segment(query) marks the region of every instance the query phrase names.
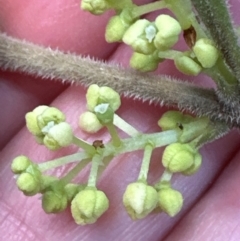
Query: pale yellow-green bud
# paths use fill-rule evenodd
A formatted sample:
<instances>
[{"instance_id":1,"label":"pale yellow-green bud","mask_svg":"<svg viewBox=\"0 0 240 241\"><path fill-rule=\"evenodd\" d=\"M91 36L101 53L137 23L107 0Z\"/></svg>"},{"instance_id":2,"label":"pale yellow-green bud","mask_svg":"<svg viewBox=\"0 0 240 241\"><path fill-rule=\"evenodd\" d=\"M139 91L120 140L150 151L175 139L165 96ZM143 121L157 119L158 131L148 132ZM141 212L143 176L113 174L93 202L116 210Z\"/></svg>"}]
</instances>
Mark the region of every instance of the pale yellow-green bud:
<instances>
[{"instance_id":1,"label":"pale yellow-green bud","mask_svg":"<svg viewBox=\"0 0 240 241\"><path fill-rule=\"evenodd\" d=\"M100 87L98 85L94 84L90 86L89 87L86 95L87 103L87 107L90 111L94 112L94 108L98 105L104 103L109 103L109 104L113 111L115 111L120 107L121 103L120 96L117 92L110 88L106 86Z\"/></svg>"},{"instance_id":2,"label":"pale yellow-green bud","mask_svg":"<svg viewBox=\"0 0 240 241\"><path fill-rule=\"evenodd\" d=\"M194 60L187 56L179 56L174 59L174 63L177 69L181 72L187 75L191 75L196 76L201 72L202 68L199 64L194 61Z\"/></svg>"},{"instance_id":3,"label":"pale yellow-green bud","mask_svg":"<svg viewBox=\"0 0 240 241\"><path fill-rule=\"evenodd\" d=\"M38 106L31 112L29 112L25 115L26 125L30 133L31 133L36 136L43 136L41 129L38 124L37 117L42 114L45 110L49 108L48 106Z\"/></svg>"},{"instance_id":4,"label":"pale yellow-green bud","mask_svg":"<svg viewBox=\"0 0 240 241\"><path fill-rule=\"evenodd\" d=\"M177 214L178 214L181 209L183 205L183 198L182 194L178 191L171 188L162 188L158 193L158 202L160 209L166 213L170 216L173 217Z\"/></svg>"},{"instance_id":5,"label":"pale yellow-green bud","mask_svg":"<svg viewBox=\"0 0 240 241\"><path fill-rule=\"evenodd\" d=\"M172 47L178 40L179 35L181 32L181 27L179 23L175 19L168 15L162 14L156 18L155 22L156 28L157 26L158 32L154 40L154 44L157 49L162 50L166 50Z\"/></svg>"},{"instance_id":6,"label":"pale yellow-green bud","mask_svg":"<svg viewBox=\"0 0 240 241\"><path fill-rule=\"evenodd\" d=\"M83 225L95 223L100 216L108 209L109 205L109 201L104 192L94 189L86 189L84 190L79 192L74 198L71 203L71 212L74 219L77 224Z\"/></svg>"},{"instance_id":7,"label":"pale yellow-green bud","mask_svg":"<svg viewBox=\"0 0 240 241\"><path fill-rule=\"evenodd\" d=\"M88 110L93 111L94 111L95 106L99 105L98 104L98 101L100 88L97 84L93 84L88 87L86 95L87 105Z\"/></svg>"},{"instance_id":8,"label":"pale yellow-green bud","mask_svg":"<svg viewBox=\"0 0 240 241\"><path fill-rule=\"evenodd\" d=\"M79 127L83 130L89 133L95 133L99 131L103 126L100 122L95 114L91 112L87 111L80 115L79 120Z\"/></svg>"},{"instance_id":9,"label":"pale yellow-green bud","mask_svg":"<svg viewBox=\"0 0 240 241\"><path fill-rule=\"evenodd\" d=\"M163 131L177 129L181 129L181 124L189 123L189 122L194 120L194 118L193 117L189 115L185 115L182 113L178 111L166 111L161 117L158 122L158 124L161 128Z\"/></svg>"},{"instance_id":10,"label":"pale yellow-green bud","mask_svg":"<svg viewBox=\"0 0 240 241\"><path fill-rule=\"evenodd\" d=\"M128 185L123 197L123 202L127 212L128 212L129 216L134 220L143 218L147 216L156 206L158 201L158 196L157 192L153 187L148 185L141 182L136 182Z\"/></svg>"},{"instance_id":11,"label":"pale yellow-green bud","mask_svg":"<svg viewBox=\"0 0 240 241\"><path fill-rule=\"evenodd\" d=\"M155 27L152 23L145 19L140 19L142 20L138 20L128 28L124 35L122 39L124 43L131 46L134 50L136 52L144 54L151 54L155 51L155 47L153 43L153 40L155 36L157 31Z\"/></svg>"},{"instance_id":12,"label":"pale yellow-green bud","mask_svg":"<svg viewBox=\"0 0 240 241\"><path fill-rule=\"evenodd\" d=\"M156 70L160 61L161 60L156 58L152 55L147 55L135 52L134 52L130 60L130 66L134 69L140 70L142 72L148 72Z\"/></svg>"},{"instance_id":13,"label":"pale yellow-green bud","mask_svg":"<svg viewBox=\"0 0 240 241\"><path fill-rule=\"evenodd\" d=\"M68 202L67 195L63 193L51 191L48 191L44 193L42 197L42 207L46 213L58 213L63 211L66 209Z\"/></svg>"},{"instance_id":14,"label":"pale yellow-green bud","mask_svg":"<svg viewBox=\"0 0 240 241\"><path fill-rule=\"evenodd\" d=\"M110 4L105 0L82 0L81 5L81 9L82 9L96 15L99 15L103 13L107 10L111 8Z\"/></svg>"},{"instance_id":15,"label":"pale yellow-green bud","mask_svg":"<svg viewBox=\"0 0 240 241\"><path fill-rule=\"evenodd\" d=\"M193 52L194 52L198 60L204 68L210 68L214 66L217 61L219 54L217 48L215 47L213 42L209 39L202 38L202 39L197 40L193 48Z\"/></svg>"},{"instance_id":16,"label":"pale yellow-green bud","mask_svg":"<svg viewBox=\"0 0 240 241\"><path fill-rule=\"evenodd\" d=\"M19 156L15 158L14 158L11 165L11 169L13 173L18 174L22 173L23 172L28 168L31 163L31 161L28 157L24 156Z\"/></svg>"},{"instance_id":17,"label":"pale yellow-green bud","mask_svg":"<svg viewBox=\"0 0 240 241\"><path fill-rule=\"evenodd\" d=\"M103 103L98 105L94 108L94 112L95 112L97 117L101 124L108 124L113 122L114 113L109 104L107 103Z\"/></svg>"},{"instance_id":18,"label":"pale yellow-green bud","mask_svg":"<svg viewBox=\"0 0 240 241\"><path fill-rule=\"evenodd\" d=\"M184 175L185 175L189 176L194 174L198 171L201 166L202 162L202 158L201 154L197 152L195 155L194 162L192 166L186 170L181 173Z\"/></svg>"},{"instance_id":19,"label":"pale yellow-green bud","mask_svg":"<svg viewBox=\"0 0 240 241\"><path fill-rule=\"evenodd\" d=\"M65 121L65 115L58 109L54 107L49 107L43 111L42 114L38 115L37 118L39 128L41 128L41 129L48 125L48 123L52 122L53 124L57 124Z\"/></svg>"},{"instance_id":20,"label":"pale yellow-green bud","mask_svg":"<svg viewBox=\"0 0 240 241\"><path fill-rule=\"evenodd\" d=\"M125 21L124 20L121 16L117 15L112 17L111 17L106 27L105 36L106 41L109 43L118 42L122 41L122 39L126 31L129 27L132 24Z\"/></svg>"},{"instance_id":21,"label":"pale yellow-green bud","mask_svg":"<svg viewBox=\"0 0 240 241\"><path fill-rule=\"evenodd\" d=\"M36 177L34 176L30 173L23 173L21 174L20 174L17 180L17 185L18 187L25 195L30 196L37 194L40 190L41 185L40 184L40 180Z\"/></svg>"},{"instance_id":22,"label":"pale yellow-green bud","mask_svg":"<svg viewBox=\"0 0 240 241\"><path fill-rule=\"evenodd\" d=\"M163 153L162 160L163 166L173 173L178 172L183 172L190 168L194 164L197 153L198 153L196 149L195 149L190 145L188 144L174 143L169 145L165 148L165 149Z\"/></svg>"},{"instance_id":23,"label":"pale yellow-green bud","mask_svg":"<svg viewBox=\"0 0 240 241\"><path fill-rule=\"evenodd\" d=\"M65 147L70 145L71 143L72 145L73 138L73 134L71 126L67 123L66 122L62 122L56 125L55 125L49 129L47 134L45 136L43 141L45 146L51 150L56 150L62 147Z\"/></svg>"}]
</instances>

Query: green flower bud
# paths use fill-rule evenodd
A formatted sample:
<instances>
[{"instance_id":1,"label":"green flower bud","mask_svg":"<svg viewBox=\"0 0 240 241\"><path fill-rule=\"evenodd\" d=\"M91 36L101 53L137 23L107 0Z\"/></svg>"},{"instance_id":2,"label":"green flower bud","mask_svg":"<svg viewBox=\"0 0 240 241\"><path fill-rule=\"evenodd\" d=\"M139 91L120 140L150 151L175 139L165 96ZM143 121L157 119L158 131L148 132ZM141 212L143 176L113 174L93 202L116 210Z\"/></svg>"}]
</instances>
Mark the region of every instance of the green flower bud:
<instances>
[{"instance_id":1,"label":"green flower bud","mask_svg":"<svg viewBox=\"0 0 240 241\"><path fill-rule=\"evenodd\" d=\"M154 44L157 49L161 50L165 50L169 49L178 41L178 37L181 32L181 27L179 23L175 19L168 15L162 14L156 18L155 22L156 28L157 26L158 32L154 40Z\"/></svg>"},{"instance_id":2,"label":"green flower bud","mask_svg":"<svg viewBox=\"0 0 240 241\"><path fill-rule=\"evenodd\" d=\"M159 118L158 124L161 128L163 131L177 129L181 129L181 125L179 128L179 125L187 123L194 120L194 118L193 117L189 115L185 115L178 111L168 111L164 113L160 119Z\"/></svg>"},{"instance_id":3,"label":"green flower bud","mask_svg":"<svg viewBox=\"0 0 240 241\"><path fill-rule=\"evenodd\" d=\"M74 219L77 224L83 225L95 223L100 216L108 209L109 205L109 201L105 194L101 191L93 189L86 189L84 190L79 192L74 198L71 203L71 212Z\"/></svg>"},{"instance_id":4,"label":"green flower bud","mask_svg":"<svg viewBox=\"0 0 240 241\"><path fill-rule=\"evenodd\" d=\"M67 123L66 122L62 122L56 125L55 125L49 129L47 134L45 136L43 141L45 146L51 150L56 150L62 147L65 147L70 145L71 143L72 145L73 138L73 134L71 126Z\"/></svg>"},{"instance_id":5,"label":"green flower bud","mask_svg":"<svg viewBox=\"0 0 240 241\"><path fill-rule=\"evenodd\" d=\"M13 173L18 174L22 173L23 172L28 168L31 163L31 161L28 157L24 156L19 156L15 158L14 158L11 165L11 169Z\"/></svg>"},{"instance_id":6,"label":"green flower bud","mask_svg":"<svg viewBox=\"0 0 240 241\"><path fill-rule=\"evenodd\" d=\"M134 52L130 60L130 66L135 69L139 70L142 72L148 72L156 70L160 61L160 59L155 57L152 55L147 55L139 53Z\"/></svg>"},{"instance_id":7,"label":"green flower bud","mask_svg":"<svg viewBox=\"0 0 240 241\"><path fill-rule=\"evenodd\" d=\"M99 15L103 13L107 10L111 8L111 5L105 0L82 0L81 5L81 9L85 10L83 11L88 11L93 14L98 15Z\"/></svg>"},{"instance_id":8,"label":"green flower bud","mask_svg":"<svg viewBox=\"0 0 240 241\"><path fill-rule=\"evenodd\" d=\"M165 149L163 153L162 160L163 166L173 173L178 172L183 172L190 168L194 163L196 158L198 158L197 154L198 152L190 145L188 144L174 143L169 145L165 148Z\"/></svg>"},{"instance_id":9,"label":"green flower bud","mask_svg":"<svg viewBox=\"0 0 240 241\"><path fill-rule=\"evenodd\" d=\"M29 112L25 115L26 125L30 133L31 133L36 136L43 136L41 129L38 125L37 117L43 113L47 108L50 108L47 106L39 106L36 108L31 112Z\"/></svg>"},{"instance_id":10,"label":"green flower bud","mask_svg":"<svg viewBox=\"0 0 240 241\"><path fill-rule=\"evenodd\" d=\"M109 43L118 42L122 41L122 39L126 31L129 27L131 24L132 23L125 22L123 18L119 15L118 15L111 17L106 27L105 36L106 41Z\"/></svg>"},{"instance_id":11,"label":"green flower bud","mask_svg":"<svg viewBox=\"0 0 240 241\"><path fill-rule=\"evenodd\" d=\"M38 115L37 118L39 128L41 128L41 129L48 125L48 123L53 122L53 124L57 124L65 121L65 115L58 109L54 107L49 107L43 111L42 114Z\"/></svg>"},{"instance_id":12,"label":"green flower bud","mask_svg":"<svg viewBox=\"0 0 240 241\"><path fill-rule=\"evenodd\" d=\"M100 88L97 84L93 84L88 87L86 95L87 105L88 110L93 111L94 111L95 106L99 105L98 104L98 101Z\"/></svg>"},{"instance_id":13,"label":"green flower bud","mask_svg":"<svg viewBox=\"0 0 240 241\"><path fill-rule=\"evenodd\" d=\"M61 122L65 120L65 117L63 113L59 110L53 107L44 106L40 106L36 108L31 112L27 113L25 117L26 121L26 125L29 131L34 135L36 140L39 144L43 144L44 135L47 133L49 128L53 126L53 125Z\"/></svg>"},{"instance_id":14,"label":"green flower bud","mask_svg":"<svg viewBox=\"0 0 240 241\"><path fill-rule=\"evenodd\" d=\"M161 209L163 211L169 215L169 216L173 217L177 214L178 214L181 209L183 205L183 198L181 193L171 188L162 188L158 193L158 198L159 196L158 202L159 206Z\"/></svg>"},{"instance_id":15,"label":"green flower bud","mask_svg":"<svg viewBox=\"0 0 240 241\"><path fill-rule=\"evenodd\" d=\"M153 187L140 182L136 182L128 185L123 197L123 202L127 212L128 212L129 216L134 220L143 218L147 216L156 206L158 201L158 196L157 192Z\"/></svg>"},{"instance_id":16,"label":"green flower bud","mask_svg":"<svg viewBox=\"0 0 240 241\"><path fill-rule=\"evenodd\" d=\"M48 191L44 193L42 197L42 207L46 213L58 213L63 211L66 209L68 202L67 195L63 193L60 192Z\"/></svg>"},{"instance_id":17,"label":"green flower bud","mask_svg":"<svg viewBox=\"0 0 240 241\"><path fill-rule=\"evenodd\" d=\"M17 180L17 185L20 190L26 195L28 196L32 196L38 193L40 190L41 185L40 184L40 180L35 176L30 173L23 173L21 174L20 174Z\"/></svg>"},{"instance_id":18,"label":"green flower bud","mask_svg":"<svg viewBox=\"0 0 240 241\"><path fill-rule=\"evenodd\" d=\"M80 115L79 120L79 127L83 130L89 133L95 133L99 131L103 126L102 125L95 114L91 112L87 111Z\"/></svg>"},{"instance_id":19,"label":"green flower bud","mask_svg":"<svg viewBox=\"0 0 240 241\"><path fill-rule=\"evenodd\" d=\"M182 172L183 175L185 175L189 176L194 174L198 171L201 166L202 162L202 157L200 153L196 153L195 156L193 165L189 168Z\"/></svg>"},{"instance_id":20,"label":"green flower bud","mask_svg":"<svg viewBox=\"0 0 240 241\"><path fill-rule=\"evenodd\" d=\"M121 103L120 96L117 92L110 88L106 86L100 87L98 85L94 84L90 86L89 87L86 95L87 103L87 107L90 111L94 112L94 108L98 105L102 103L109 103L109 104L113 111L115 111L120 107Z\"/></svg>"},{"instance_id":21,"label":"green flower bud","mask_svg":"<svg viewBox=\"0 0 240 241\"><path fill-rule=\"evenodd\" d=\"M153 40L155 36L157 31L155 27L152 23L145 19L140 19L142 20L138 20L128 28L124 35L122 41L126 44L130 45L134 50L136 52L144 54L152 54L156 49L153 43Z\"/></svg>"},{"instance_id":22,"label":"green flower bud","mask_svg":"<svg viewBox=\"0 0 240 241\"><path fill-rule=\"evenodd\" d=\"M191 75L196 76L201 72L202 68L201 66L192 59L190 57L184 56L179 56L174 59L174 63L177 69L181 72L187 75Z\"/></svg>"},{"instance_id":23,"label":"green flower bud","mask_svg":"<svg viewBox=\"0 0 240 241\"><path fill-rule=\"evenodd\" d=\"M217 48L215 47L213 42L209 39L202 38L202 39L197 40L193 48L193 52L194 52L198 60L204 68L210 68L214 66L217 61L219 54Z\"/></svg>"},{"instance_id":24,"label":"green flower bud","mask_svg":"<svg viewBox=\"0 0 240 241\"><path fill-rule=\"evenodd\" d=\"M104 103L97 105L94 109L95 114L96 112L96 116L100 122L100 123L104 125L105 124L113 123L114 113L112 109L111 108L108 103Z\"/></svg>"}]
</instances>

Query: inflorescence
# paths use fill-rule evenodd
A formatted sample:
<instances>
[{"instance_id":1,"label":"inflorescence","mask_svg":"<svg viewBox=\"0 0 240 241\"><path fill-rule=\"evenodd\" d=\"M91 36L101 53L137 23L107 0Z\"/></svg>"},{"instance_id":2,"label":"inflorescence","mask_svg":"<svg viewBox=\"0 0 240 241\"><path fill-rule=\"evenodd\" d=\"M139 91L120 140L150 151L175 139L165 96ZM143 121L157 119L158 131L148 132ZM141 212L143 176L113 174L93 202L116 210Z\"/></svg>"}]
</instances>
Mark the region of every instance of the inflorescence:
<instances>
[{"instance_id":1,"label":"inflorescence","mask_svg":"<svg viewBox=\"0 0 240 241\"><path fill-rule=\"evenodd\" d=\"M162 211L173 217L181 210L183 203L182 194L171 186L171 178L174 173L180 173L184 175L193 175L201 166L202 158L198 150L209 134L210 122L207 118L197 118L174 111L167 111L160 119L158 123L163 132L148 134L142 134L115 113L121 103L119 94L108 87L100 87L92 84L88 89L86 96L87 100L87 111L80 116L79 123L80 128L89 133L95 133L105 126L111 137L110 141L104 144L97 141L91 144L75 136L70 125L65 120L65 115L57 108L45 106L40 106L26 114L26 126L39 144L44 145L51 150L56 150L74 144L82 150L77 153L39 164L35 163L26 156L18 156L13 160L11 169L17 176L17 186L27 197L42 193L42 207L46 213L56 213L64 211L70 203L72 215L76 223L82 225L94 223L109 207L109 201L105 193L97 188L97 182L100 175L116 155L137 150L144 150L141 168L136 182L129 184L123 196L123 203L128 213L132 219L139 219L143 218L153 211ZM162 175L154 185L150 185L147 180L152 151L156 148L166 146L162 159L162 163L165 169ZM47 176L44 172L55 167L67 164L76 162L75 167L63 177ZM87 183L76 184L70 181L90 162L91 168ZM128 134L130 138L122 139L118 136L117 127Z\"/></svg>"},{"instance_id":2,"label":"inflorescence","mask_svg":"<svg viewBox=\"0 0 240 241\"><path fill-rule=\"evenodd\" d=\"M129 216L134 220L143 218L153 212L164 212L173 217L181 210L184 198L180 192L172 187L171 182L173 174L178 173L185 175L191 175L197 172L201 165L203 159L198 149L207 142L214 139L213 124L207 117L195 117L176 111L167 111L158 122L161 132L150 134L141 133L115 113L121 105L120 95L109 87L94 84L89 87L86 95L87 103L87 110L79 118L79 127L89 133L95 133L105 127L112 138L107 142L96 141L92 144L75 136L69 123L65 121L65 115L57 108L45 106L40 106L26 114L26 124L29 131L35 138L38 143L54 151L70 145L75 145L80 148L79 152L40 164L36 164L26 156L19 156L14 159L11 166L12 170L17 176L17 187L27 196L42 194L42 207L46 213L58 213L64 211L70 204L72 215L76 223L82 225L94 223L109 208L109 200L105 193L97 188L98 178L115 156L137 150L143 150L142 164L136 181L128 185L123 196L123 203ZM204 32L198 23L192 11L190 1L184 1L183 5L180 1L168 0L157 1L141 6L134 5L131 0L116 1L112 0L82 0L81 5L82 9L97 15L111 9L116 10L116 15L111 17L107 25L105 37L108 42L122 41L126 44L131 46L134 52L130 61L131 67L144 72L155 70L164 59L172 59L177 69L187 75L197 75L202 71L206 72L222 61L213 42ZM155 184L149 184L147 178L153 149L166 146L162 158L162 163L164 171ZM62 177L49 176L43 173L47 170L76 161L75 167ZM169 9L176 17L165 14L161 14L152 22L146 19L139 19L142 15L163 8ZM72 181L85 166L91 162L91 168L87 183L73 183ZM182 32L188 48L185 52L172 49L179 39ZM118 128L126 133L131 137L123 139L118 136Z\"/></svg>"}]
</instances>

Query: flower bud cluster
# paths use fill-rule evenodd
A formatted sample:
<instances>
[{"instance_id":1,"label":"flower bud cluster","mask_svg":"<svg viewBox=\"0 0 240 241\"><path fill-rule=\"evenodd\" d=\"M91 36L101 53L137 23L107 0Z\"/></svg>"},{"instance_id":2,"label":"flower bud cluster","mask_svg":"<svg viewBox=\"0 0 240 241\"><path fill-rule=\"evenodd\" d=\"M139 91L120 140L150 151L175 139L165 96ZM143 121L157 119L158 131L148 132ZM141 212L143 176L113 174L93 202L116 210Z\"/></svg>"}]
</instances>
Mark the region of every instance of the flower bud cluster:
<instances>
[{"instance_id":1,"label":"flower bud cluster","mask_svg":"<svg viewBox=\"0 0 240 241\"><path fill-rule=\"evenodd\" d=\"M40 139L48 148L53 150L72 142L81 147L84 151L36 165L27 156L19 156L14 159L11 166L12 171L17 175L17 186L25 195L30 196L40 193L42 194L42 208L47 213L58 213L64 211L71 203L71 213L76 223L82 225L95 223L107 210L110 202L104 192L96 188L98 176L104 169L114 156L118 154L140 149L144 150L142 163L137 181L128 185L123 196L123 202L127 212L131 218L135 220L143 218L155 211L162 211L173 217L181 210L183 203L183 198L180 192L172 188L170 184L171 178L174 173L180 173L186 175L193 175L201 166L202 158L198 151L199 140L209 131L209 120L205 118L197 118L174 111L168 111L161 118L158 123L165 133L143 134L138 134L124 140L120 139L113 123L114 112L119 108L121 103L119 94L110 88L91 84L86 95L88 111L80 117L80 126L92 133L103 126L107 127L112 138L109 142L103 145L101 141L92 145L74 136L68 124L66 125L64 114L56 108L44 106L40 106L27 114L26 119L28 129L34 136ZM159 181L153 187L147 183L147 179L152 153L155 148L168 145L163 152L162 163L165 169ZM79 163L68 173L62 178L43 175L42 171L72 162L79 158ZM87 184L74 184L70 181L91 161L91 168ZM159 144L163 136L163 144Z\"/></svg>"},{"instance_id":2,"label":"flower bud cluster","mask_svg":"<svg viewBox=\"0 0 240 241\"><path fill-rule=\"evenodd\" d=\"M187 52L184 54L179 54L174 60L175 65L177 69L187 75L193 75L195 76L199 74L203 68L212 68L217 62L219 55L218 51L214 44L210 39L205 38L202 38L198 39L193 47L191 52Z\"/></svg>"},{"instance_id":3,"label":"flower bud cluster","mask_svg":"<svg viewBox=\"0 0 240 241\"><path fill-rule=\"evenodd\" d=\"M134 49L134 53L130 61L131 66L142 71L151 71L157 68L158 64L161 60L157 55L158 51L168 50L178 41L179 35L181 31L181 27L178 21L168 15L162 14L156 18L155 22L151 22L145 19L138 20L129 27L124 34L122 39L125 44L129 45ZM148 66L147 68L143 68L143 66Z\"/></svg>"},{"instance_id":4,"label":"flower bud cluster","mask_svg":"<svg viewBox=\"0 0 240 241\"><path fill-rule=\"evenodd\" d=\"M28 196L32 196L40 192L42 187L42 175L37 166L37 165L32 162L28 157L24 156L17 156L13 161L11 167L12 172L16 174L17 174L17 182L16 182L18 187L24 194Z\"/></svg>"},{"instance_id":5,"label":"flower bud cluster","mask_svg":"<svg viewBox=\"0 0 240 241\"><path fill-rule=\"evenodd\" d=\"M36 108L31 112L28 112L25 117L26 121L26 125L28 129L35 137L35 138L39 144L44 144L48 149L52 150L56 150L62 147L66 147L72 143L73 133L70 125L65 122L65 115L61 111L54 107L40 106Z\"/></svg>"},{"instance_id":6,"label":"flower bud cluster","mask_svg":"<svg viewBox=\"0 0 240 241\"><path fill-rule=\"evenodd\" d=\"M83 190L85 187L85 185L69 183L67 184L62 183L62 181L58 179L47 180L47 177L45 181L45 187L43 191L42 189L42 206L43 210L47 213L58 213L63 211L67 208L68 204L72 201L79 191Z\"/></svg>"},{"instance_id":7,"label":"flower bud cluster","mask_svg":"<svg viewBox=\"0 0 240 241\"><path fill-rule=\"evenodd\" d=\"M123 202L127 212L132 219L135 220L141 219L145 217L149 214L154 211L162 211L166 213L172 217L176 215L181 209L183 205L183 199L182 194L178 191L170 187L170 184L166 185L161 185L160 188L155 188L142 182L138 181L128 185L126 190L123 196Z\"/></svg>"},{"instance_id":8,"label":"flower bud cluster","mask_svg":"<svg viewBox=\"0 0 240 241\"><path fill-rule=\"evenodd\" d=\"M113 120L114 112L120 107L121 103L120 96L117 92L110 88L105 86L101 87L95 84L94 84L89 87L86 95L87 103L87 107L88 111L83 113L80 117L79 120L79 124L80 128L87 132L92 133L94 133L100 130L103 126L113 122Z\"/></svg>"}]
</instances>

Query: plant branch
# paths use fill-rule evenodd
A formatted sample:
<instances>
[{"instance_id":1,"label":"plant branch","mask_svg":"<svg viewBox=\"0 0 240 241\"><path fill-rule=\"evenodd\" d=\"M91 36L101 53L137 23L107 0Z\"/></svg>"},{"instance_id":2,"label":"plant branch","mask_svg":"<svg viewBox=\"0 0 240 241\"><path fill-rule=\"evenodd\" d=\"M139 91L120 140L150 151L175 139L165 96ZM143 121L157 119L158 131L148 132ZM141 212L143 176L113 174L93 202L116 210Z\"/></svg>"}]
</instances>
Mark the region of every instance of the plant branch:
<instances>
[{"instance_id":1,"label":"plant branch","mask_svg":"<svg viewBox=\"0 0 240 241\"><path fill-rule=\"evenodd\" d=\"M188 111L199 116L207 116L214 121L223 121L232 126L240 126L239 109L230 109L219 103L218 98L214 90L207 89L198 87L192 84L178 81L166 76L157 76L150 74L144 74L115 65L94 60L88 57L83 57L72 54L66 54L60 51L42 47L25 41L15 39L0 32L0 68L7 70L24 72L47 79L57 79L87 86L93 83L100 85L106 85L114 89L118 92L128 97L132 97L146 101L154 102L159 104L178 108L181 110Z\"/></svg>"},{"instance_id":2,"label":"plant branch","mask_svg":"<svg viewBox=\"0 0 240 241\"><path fill-rule=\"evenodd\" d=\"M225 104L232 106L238 106L240 101L239 98L240 90L239 86L240 80L240 57L240 47L238 43L238 38L236 33L233 27L229 12L228 7L225 0L200 0L191 0L201 20L206 27L208 32L218 47L224 59L230 70L236 79L236 83L231 84L220 87L219 92L219 97L225 101Z\"/></svg>"}]
</instances>

